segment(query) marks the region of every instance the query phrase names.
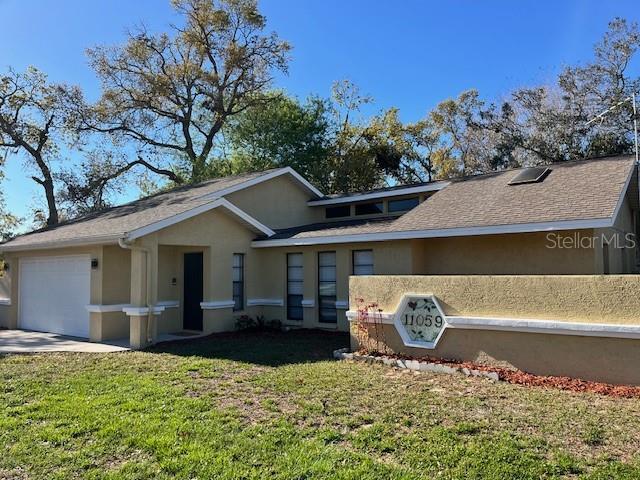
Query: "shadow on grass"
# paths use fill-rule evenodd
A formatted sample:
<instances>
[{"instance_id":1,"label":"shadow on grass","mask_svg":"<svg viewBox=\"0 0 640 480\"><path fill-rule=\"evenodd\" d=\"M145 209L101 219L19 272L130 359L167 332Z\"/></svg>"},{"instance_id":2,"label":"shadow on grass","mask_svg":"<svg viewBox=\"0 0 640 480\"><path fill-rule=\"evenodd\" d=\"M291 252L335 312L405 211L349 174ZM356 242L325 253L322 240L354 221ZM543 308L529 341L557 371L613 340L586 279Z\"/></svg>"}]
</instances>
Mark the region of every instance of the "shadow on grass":
<instances>
[{"instance_id":1,"label":"shadow on grass","mask_svg":"<svg viewBox=\"0 0 640 480\"><path fill-rule=\"evenodd\" d=\"M197 356L207 358L225 359L268 366L277 366L326 360L330 359L334 350L349 346L349 334L344 332L330 332L315 330L292 330L288 332L260 331L245 331L215 334L197 339L174 341L161 343L147 349L148 352L163 353L182 356Z\"/></svg>"}]
</instances>

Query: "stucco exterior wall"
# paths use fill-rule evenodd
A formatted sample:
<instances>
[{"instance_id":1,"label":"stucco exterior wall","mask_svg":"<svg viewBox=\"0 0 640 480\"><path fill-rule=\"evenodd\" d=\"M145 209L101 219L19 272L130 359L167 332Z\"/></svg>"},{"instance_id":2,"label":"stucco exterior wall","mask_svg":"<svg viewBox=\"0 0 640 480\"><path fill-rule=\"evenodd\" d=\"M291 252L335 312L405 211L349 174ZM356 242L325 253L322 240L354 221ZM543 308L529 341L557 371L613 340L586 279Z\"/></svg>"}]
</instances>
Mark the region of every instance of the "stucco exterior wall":
<instances>
[{"instance_id":1,"label":"stucco exterior wall","mask_svg":"<svg viewBox=\"0 0 640 480\"><path fill-rule=\"evenodd\" d=\"M357 250L373 250L374 270L375 275L388 274L412 274L417 260L422 257L421 243L409 241L382 242L296 247L257 249L261 267L256 278L258 298L279 300L283 302L283 307L264 307L264 313L268 319L278 319L291 326L310 328L334 329L348 331L348 323L346 314L349 297L349 277L352 273L352 251ZM341 305L338 309L338 324L319 323L318 294L318 252L336 251L336 300ZM304 293L304 300L313 305L304 308L304 321L289 321L286 317L287 288L286 283L286 261L288 253L303 253Z\"/></svg>"},{"instance_id":2,"label":"stucco exterior wall","mask_svg":"<svg viewBox=\"0 0 640 480\"><path fill-rule=\"evenodd\" d=\"M374 276L350 278L350 298L353 306L356 298L377 302L384 311L394 311L404 293L429 293L437 297L447 315L556 320L567 322L578 322L640 325L640 275L532 276L527 275L503 276L473 276Z\"/></svg>"},{"instance_id":3,"label":"stucco exterior wall","mask_svg":"<svg viewBox=\"0 0 640 480\"><path fill-rule=\"evenodd\" d=\"M429 275L501 275L544 274L584 274L599 273L597 256L598 250L594 248L547 248L559 244L555 239L573 237L577 235L592 237L595 233L591 229L574 231L528 233L423 239L424 260L418 273Z\"/></svg>"},{"instance_id":4,"label":"stucco exterior wall","mask_svg":"<svg viewBox=\"0 0 640 480\"><path fill-rule=\"evenodd\" d=\"M225 198L244 211L272 229L277 229L303 225L323 221L324 217L324 208L312 208L307 205L307 201L311 199L309 192L302 188L298 182L288 175L282 175L270 180L228 195Z\"/></svg>"},{"instance_id":5,"label":"stucco exterior wall","mask_svg":"<svg viewBox=\"0 0 640 480\"><path fill-rule=\"evenodd\" d=\"M640 275L533 276L472 276L375 276L350 278L351 305L356 305L356 298L363 298L367 302L376 302L384 312L394 313L404 293L434 294L447 316L548 320L569 324L581 323L586 324L640 325ZM546 375L562 375L615 383L640 384L640 340L589 335L527 332L531 325L523 323L522 331L505 331L457 328L446 330L436 347L432 349L406 347L394 325L384 324L384 340L391 351L412 357L423 357L427 356L518 368L528 372ZM352 348L358 348L355 332L352 336Z\"/></svg>"}]
</instances>

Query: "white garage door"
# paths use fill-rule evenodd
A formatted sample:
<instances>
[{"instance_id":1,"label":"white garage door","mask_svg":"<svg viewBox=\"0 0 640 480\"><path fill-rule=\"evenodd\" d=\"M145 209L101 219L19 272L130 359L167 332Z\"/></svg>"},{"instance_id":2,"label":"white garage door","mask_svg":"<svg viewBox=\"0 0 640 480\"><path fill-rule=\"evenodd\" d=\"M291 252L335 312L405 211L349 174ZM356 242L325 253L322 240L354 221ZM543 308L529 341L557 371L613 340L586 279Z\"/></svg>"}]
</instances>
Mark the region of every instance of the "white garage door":
<instances>
[{"instance_id":1,"label":"white garage door","mask_svg":"<svg viewBox=\"0 0 640 480\"><path fill-rule=\"evenodd\" d=\"M75 256L39 257L21 259L19 281L19 328L87 338L89 334L89 315L86 307L90 302L90 256Z\"/></svg>"}]
</instances>

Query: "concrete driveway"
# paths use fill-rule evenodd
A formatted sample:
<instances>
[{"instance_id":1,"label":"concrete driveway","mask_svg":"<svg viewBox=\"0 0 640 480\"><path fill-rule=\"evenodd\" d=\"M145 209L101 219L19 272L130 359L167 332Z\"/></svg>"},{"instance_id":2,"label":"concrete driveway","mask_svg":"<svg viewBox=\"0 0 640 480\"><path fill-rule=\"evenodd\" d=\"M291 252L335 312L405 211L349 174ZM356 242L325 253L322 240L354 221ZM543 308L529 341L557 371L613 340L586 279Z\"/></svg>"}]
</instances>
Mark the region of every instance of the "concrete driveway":
<instances>
[{"instance_id":1,"label":"concrete driveway","mask_svg":"<svg viewBox=\"0 0 640 480\"><path fill-rule=\"evenodd\" d=\"M126 347L101 343L92 343L81 339L54 334L21 330L0 330L0 354L7 353L62 352L75 352L102 353L124 351L130 350Z\"/></svg>"}]
</instances>

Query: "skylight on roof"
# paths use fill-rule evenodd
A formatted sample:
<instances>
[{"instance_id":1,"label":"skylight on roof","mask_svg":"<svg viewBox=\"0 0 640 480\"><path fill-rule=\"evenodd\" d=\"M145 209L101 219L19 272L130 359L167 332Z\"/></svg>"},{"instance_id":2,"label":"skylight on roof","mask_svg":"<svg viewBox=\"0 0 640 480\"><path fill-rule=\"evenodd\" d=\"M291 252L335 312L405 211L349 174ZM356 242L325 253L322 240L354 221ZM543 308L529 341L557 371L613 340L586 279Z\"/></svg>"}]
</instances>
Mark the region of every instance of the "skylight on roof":
<instances>
[{"instance_id":1,"label":"skylight on roof","mask_svg":"<svg viewBox=\"0 0 640 480\"><path fill-rule=\"evenodd\" d=\"M542 182L551 171L551 169L547 167L530 167L524 169L515 176L507 185L515 185L533 183Z\"/></svg>"}]
</instances>

